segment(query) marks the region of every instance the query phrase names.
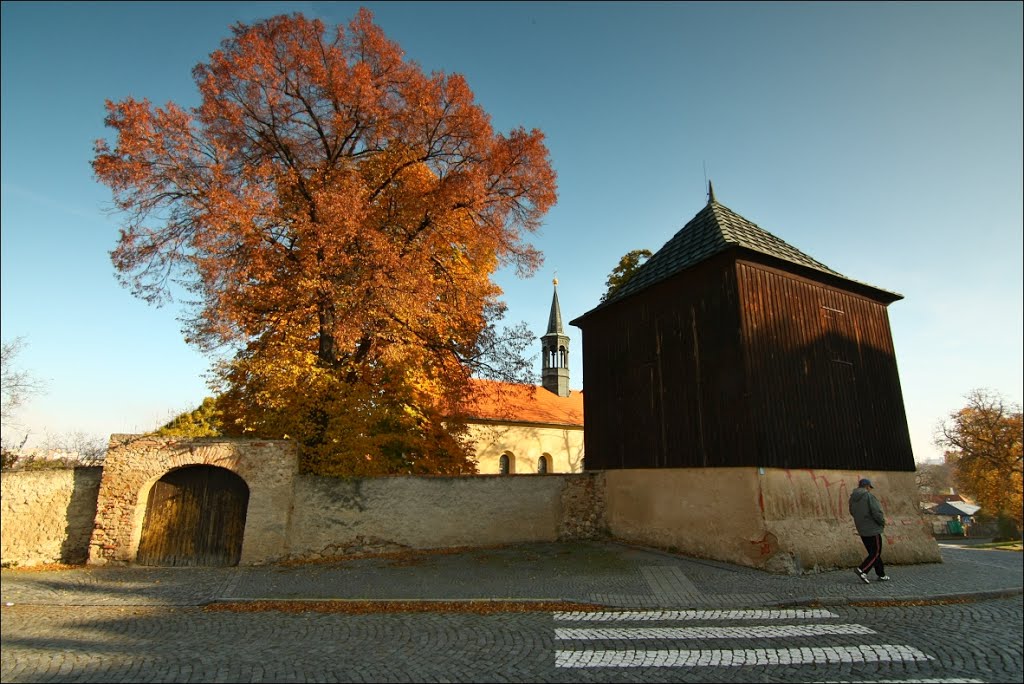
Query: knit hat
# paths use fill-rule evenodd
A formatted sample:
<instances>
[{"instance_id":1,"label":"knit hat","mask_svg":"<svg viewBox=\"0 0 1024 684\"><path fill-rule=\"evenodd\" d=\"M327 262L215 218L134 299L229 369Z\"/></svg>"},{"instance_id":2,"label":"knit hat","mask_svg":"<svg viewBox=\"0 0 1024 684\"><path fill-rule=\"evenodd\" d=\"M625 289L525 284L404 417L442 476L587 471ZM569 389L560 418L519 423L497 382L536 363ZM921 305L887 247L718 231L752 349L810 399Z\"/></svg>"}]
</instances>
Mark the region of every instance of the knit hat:
<instances>
[{"instance_id":1,"label":"knit hat","mask_svg":"<svg viewBox=\"0 0 1024 684\"><path fill-rule=\"evenodd\" d=\"M866 478L861 478L857 486L864 488L874 488L870 480Z\"/></svg>"}]
</instances>

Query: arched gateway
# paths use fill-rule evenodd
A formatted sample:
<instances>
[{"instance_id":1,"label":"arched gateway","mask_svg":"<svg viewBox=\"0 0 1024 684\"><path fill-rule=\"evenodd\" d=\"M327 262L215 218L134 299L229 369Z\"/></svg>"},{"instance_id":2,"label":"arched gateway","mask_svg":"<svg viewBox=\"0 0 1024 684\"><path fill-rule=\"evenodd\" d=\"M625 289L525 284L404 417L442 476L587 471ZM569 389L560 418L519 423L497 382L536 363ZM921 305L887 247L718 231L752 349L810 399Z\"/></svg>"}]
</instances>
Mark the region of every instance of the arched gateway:
<instances>
[{"instance_id":1,"label":"arched gateway","mask_svg":"<svg viewBox=\"0 0 1024 684\"><path fill-rule=\"evenodd\" d=\"M141 565L162 566L235 566L240 561L250 489L241 477L224 468L205 465L196 465L173 470L154 483L149 493L136 562Z\"/></svg>"},{"instance_id":2,"label":"arched gateway","mask_svg":"<svg viewBox=\"0 0 1024 684\"><path fill-rule=\"evenodd\" d=\"M213 566L262 564L289 555L289 523L298 468L295 442L217 438L181 439L148 435L113 435L105 460L97 503L97 513L89 549L89 563L95 565L134 563L165 566Z\"/></svg>"}]
</instances>

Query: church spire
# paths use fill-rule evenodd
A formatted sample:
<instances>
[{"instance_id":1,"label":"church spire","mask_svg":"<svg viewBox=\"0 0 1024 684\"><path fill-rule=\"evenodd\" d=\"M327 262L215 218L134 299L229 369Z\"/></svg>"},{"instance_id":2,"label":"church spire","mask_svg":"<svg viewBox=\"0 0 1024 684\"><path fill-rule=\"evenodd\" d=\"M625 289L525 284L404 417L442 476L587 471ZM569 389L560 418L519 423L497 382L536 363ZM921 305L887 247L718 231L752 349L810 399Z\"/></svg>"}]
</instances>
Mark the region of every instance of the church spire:
<instances>
[{"instance_id":1,"label":"church spire","mask_svg":"<svg viewBox=\"0 0 1024 684\"><path fill-rule=\"evenodd\" d=\"M557 292L558 281L556 277L552 282L555 287L549 317L548 325L546 334L550 334L565 335L564 331Z\"/></svg>"},{"instance_id":2,"label":"church spire","mask_svg":"<svg viewBox=\"0 0 1024 684\"><path fill-rule=\"evenodd\" d=\"M708 204L717 203L714 193L713 186L711 180L708 180Z\"/></svg>"},{"instance_id":3,"label":"church spire","mask_svg":"<svg viewBox=\"0 0 1024 684\"><path fill-rule=\"evenodd\" d=\"M569 365L568 361L569 345L569 339L564 331L557 291L558 279L553 280L554 291L546 334L541 337L542 355L542 387L561 397L568 397L570 393L569 384Z\"/></svg>"}]
</instances>

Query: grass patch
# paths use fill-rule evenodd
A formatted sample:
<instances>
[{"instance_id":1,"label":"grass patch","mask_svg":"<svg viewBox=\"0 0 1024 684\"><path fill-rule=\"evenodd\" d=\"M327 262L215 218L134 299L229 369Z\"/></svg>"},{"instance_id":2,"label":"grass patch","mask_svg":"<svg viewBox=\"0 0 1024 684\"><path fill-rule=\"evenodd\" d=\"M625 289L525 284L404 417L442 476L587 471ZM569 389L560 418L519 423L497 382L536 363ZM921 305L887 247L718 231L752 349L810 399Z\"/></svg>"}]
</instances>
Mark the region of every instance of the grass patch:
<instances>
[{"instance_id":1,"label":"grass patch","mask_svg":"<svg viewBox=\"0 0 1024 684\"><path fill-rule=\"evenodd\" d=\"M1018 541L1012 541L1008 542L993 542L975 545L972 545L971 548L995 549L1021 552L1024 548L1024 542Z\"/></svg>"}]
</instances>

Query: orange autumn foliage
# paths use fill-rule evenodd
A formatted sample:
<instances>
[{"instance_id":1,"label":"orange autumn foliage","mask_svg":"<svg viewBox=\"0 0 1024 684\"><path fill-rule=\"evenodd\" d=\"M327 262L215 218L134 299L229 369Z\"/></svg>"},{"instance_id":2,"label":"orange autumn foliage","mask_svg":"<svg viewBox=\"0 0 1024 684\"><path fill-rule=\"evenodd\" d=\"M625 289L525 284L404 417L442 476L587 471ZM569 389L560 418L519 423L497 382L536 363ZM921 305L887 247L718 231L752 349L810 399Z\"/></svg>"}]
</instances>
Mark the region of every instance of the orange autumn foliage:
<instances>
[{"instance_id":1,"label":"orange autumn foliage","mask_svg":"<svg viewBox=\"0 0 1024 684\"><path fill-rule=\"evenodd\" d=\"M990 517L1002 516L1014 521L1019 531L1024 525L1024 436L1021 407L993 391L979 388L968 393L966 406L949 414L948 418L939 424L935 444L944 448L946 463L951 466L954 479L961 491L974 499L981 508L981 513Z\"/></svg>"},{"instance_id":2,"label":"orange autumn foliage","mask_svg":"<svg viewBox=\"0 0 1024 684\"><path fill-rule=\"evenodd\" d=\"M307 469L334 474L472 471L471 452L460 435L457 413L472 373L482 368L507 381L528 366L508 350L521 350L527 331L499 332L495 326L505 310L490 276L500 267L513 265L522 276L534 273L542 257L525 239L556 200L556 180L540 130L496 132L461 75L423 73L362 9L347 27L332 29L298 14L233 26L231 38L193 71L202 102L192 110L131 99L107 103L106 124L117 132L116 142L96 141L93 169L125 219L112 259L119 280L145 301L160 304L182 294L188 305L183 323L187 339L206 352L234 349L234 357L215 366L221 394L218 404L228 433L299 440Z\"/></svg>"}]
</instances>

